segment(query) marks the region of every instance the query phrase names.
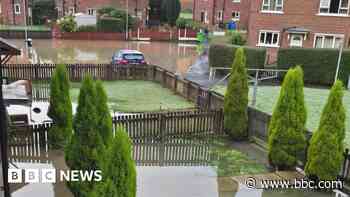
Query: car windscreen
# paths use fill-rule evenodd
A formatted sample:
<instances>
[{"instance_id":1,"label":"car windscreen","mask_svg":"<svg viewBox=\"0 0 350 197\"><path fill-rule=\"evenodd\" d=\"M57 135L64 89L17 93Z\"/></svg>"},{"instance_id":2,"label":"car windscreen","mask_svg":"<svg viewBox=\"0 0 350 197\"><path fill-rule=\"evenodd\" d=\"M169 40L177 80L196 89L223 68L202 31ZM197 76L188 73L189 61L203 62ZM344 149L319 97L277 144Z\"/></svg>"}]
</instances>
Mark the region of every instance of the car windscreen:
<instances>
[{"instance_id":1,"label":"car windscreen","mask_svg":"<svg viewBox=\"0 0 350 197\"><path fill-rule=\"evenodd\" d=\"M123 57L124 59L129 60L143 60L144 58L145 57L141 54L124 54Z\"/></svg>"}]
</instances>

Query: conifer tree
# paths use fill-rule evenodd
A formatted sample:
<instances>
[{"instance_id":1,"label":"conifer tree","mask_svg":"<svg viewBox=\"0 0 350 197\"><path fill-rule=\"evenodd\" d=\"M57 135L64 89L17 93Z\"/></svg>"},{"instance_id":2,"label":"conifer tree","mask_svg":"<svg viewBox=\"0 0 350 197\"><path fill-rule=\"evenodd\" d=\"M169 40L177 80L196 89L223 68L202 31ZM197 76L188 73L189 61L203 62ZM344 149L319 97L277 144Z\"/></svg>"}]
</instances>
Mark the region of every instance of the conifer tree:
<instances>
[{"instance_id":1,"label":"conifer tree","mask_svg":"<svg viewBox=\"0 0 350 197\"><path fill-rule=\"evenodd\" d=\"M54 124L52 128L49 130L48 135L49 144L55 149L60 149L65 147L69 143L72 132L72 105L69 92L70 87L68 75L66 71L65 65L58 65L55 70L52 76L50 83L50 103L48 113L48 115L52 120Z\"/></svg>"},{"instance_id":2,"label":"conifer tree","mask_svg":"<svg viewBox=\"0 0 350 197\"><path fill-rule=\"evenodd\" d=\"M118 127L117 130L116 135L114 139L108 155L109 155L108 166L106 171L108 175L107 174L107 178L111 179L115 188L116 186L117 196L130 197L136 197L136 170L135 163L132 157L132 144L130 139L128 135L122 127Z\"/></svg>"},{"instance_id":3,"label":"conifer tree","mask_svg":"<svg viewBox=\"0 0 350 197\"><path fill-rule=\"evenodd\" d=\"M308 150L307 163L305 169L306 174L310 177L317 177L322 180L334 180L339 174L341 167L343 159L344 144L345 132L345 111L342 99L343 99L343 85L341 81L337 81L333 86L331 90L326 104L323 110L320 121L318 129L313 133Z\"/></svg>"},{"instance_id":4,"label":"conifer tree","mask_svg":"<svg viewBox=\"0 0 350 197\"><path fill-rule=\"evenodd\" d=\"M245 139L248 135L247 127L248 119L247 111L248 101L248 83L246 69L246 59L243 47L236 50L235 57L232 67L231 74L229 79L229 83L225 94L224 101L224 121L225 129L232 138L236 140L240 140Z\"/></svg>"},{"instance_id":5,"label":"conifer tree","mask_svg":"<svg viewBox=\"0 0 350 197\"><path fill-rule=\"evenodd\" d=\"M105 90L101 81L97 81L96 84L96 103L97 121L98 131L103 141L105 146L107 147L109 146L111 142L113 137L112 133L113 131L112 119L109 108L108 107L108 98Z\"/></svg>"},{"instance_id":6,"label":"conifer tree","mask_svg":"<svg viewBox=\"0 0 350 197\"><path fill-rule=\"evenodd\" d=\"M176 24L176 22L180 14L181 10L181 4L180 0L163 0L161 6L161 22L163 22L167 23L171 26L175 26Z\"/></svg>"},{"instance_id":7,"label":"conifer tree","mask_svg":"<svg viewBox=\"0 0 350 197\"><path fill-rule=\"evenodd\" d=\"M290 169L295 167L297 163L297 156L304 151L306 144L305 133L306 131L305 126L307 114L304 102L303 84L303 70L298 66L289 70L284 79L278 100L273 112L269 127L268 146L268 153L270 164L279 169Z\"/></svg>"},{"instance_id":8,"label":"conifer tree","mask_svg":"<svg viewBox=\"0 0 350 197\"><path fill-rule=\"evenodd\" d=\"M74 169L90 171L95 170L102 170L105 155L104 152L105 148L101 137L98 131L97 123L96 100L96 90L91 77L85 77L80 90L78 101L78 105L73 124L74 132L71 142L66 149L66 161L67 165L70 169ZM69 182L68 185L72 192L75 196L84 197L88 195L93 190L94 182Z\"/></svg>"}]
</instances>

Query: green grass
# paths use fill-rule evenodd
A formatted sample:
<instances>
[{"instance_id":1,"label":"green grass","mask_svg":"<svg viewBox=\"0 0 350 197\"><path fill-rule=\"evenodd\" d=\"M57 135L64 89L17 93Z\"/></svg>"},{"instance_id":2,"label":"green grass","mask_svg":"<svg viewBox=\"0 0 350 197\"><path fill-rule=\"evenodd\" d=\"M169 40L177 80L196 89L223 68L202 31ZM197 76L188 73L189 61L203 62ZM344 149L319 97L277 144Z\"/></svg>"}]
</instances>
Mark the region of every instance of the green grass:
<instances>
[{"instance_id":1,"label":"green grass","mask_svg":"<svg viewBox=\"0 0 350 197\"><path fill-rule=\"evenodd\" d=\"M170 89L164 88L159 84L153 82L145 81L114 81L112 82L103 82L103 83L108 95L108 99L111 109L118 112L132 112L155 111L173 109L178 109L189 108L194 107L194 104L189 102L183 98L179 96L174 94ZM80 83L72 83L72 88L70 92L73 102L77 102L78 99Z\"/></svg>"},{"instance_id":2,"label":"green grass","mask_svg":"<svg viewBox=\"0 0 350 197\"><path fill-rule=\"evenodd\" d=\"M11 30L20 31L24 31L26 27L25 26L13 25L0 25L0 30ZM34 31L50 31L50 28L46 26L42 26L36 25L38 26L27 26L27 30Z\"/></svg>"},{"instance_id":3,"label":"green grass","mask_svg":"<svg viewBox=\"0 0 350 197\"><path fill-rule=\"evenodd\" d=\"M304 93L308 116L307 119L307 127L310 131L314 131L317 129L322 110L327 101L328 96L329 92L329 89L309 88L304 88ZM277 101L279 94L280 90L280 86L259 86L257 95L256 108L265 112L272 114L274 106ZM347 133L345 141L349 149L350 147L350 103L350 91L345 91L343 102L347 111L346 124ZM224 94L226 90L226 87L220 86L215 89L218 93ZM249 98L252 99L252 89L250 89L249 94Z\"/></svg>"},{"instance_id":4,"label":"green grass","mask_svg":"<svg viewBox=\"0 0 350 197\"><path fill-rule=\"evenodd\" d=\"M179 17L182 18L188 19L192 19L193 18L193 14L191 13L185 12L181 12Z\"/></svg>"}]
</instances>

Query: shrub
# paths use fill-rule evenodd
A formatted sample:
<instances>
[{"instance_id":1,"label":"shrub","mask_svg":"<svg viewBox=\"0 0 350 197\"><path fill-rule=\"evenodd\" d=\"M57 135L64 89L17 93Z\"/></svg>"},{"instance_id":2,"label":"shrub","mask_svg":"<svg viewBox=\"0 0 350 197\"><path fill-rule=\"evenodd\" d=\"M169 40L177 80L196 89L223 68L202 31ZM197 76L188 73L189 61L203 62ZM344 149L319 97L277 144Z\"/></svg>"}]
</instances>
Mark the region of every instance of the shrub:
<instances>
[{"instance_id":1,"label":"shrub","mask_svg":"<svg viewBox=\"0 0 350 197\"><path fill-rule=\"evenodd\" d=\"M329 85L333 84L337 65L339 51L335 49L321 49L299 48L289 48L287 49L279 49L278 56L278 68L283 69L288 69L296 65L301 65L305 73L305 82L307 83L321 85ZM350 74L350 50L344 50L342 55L342 59L340 67L339 78L346 85Z\"/></svg>"},{"instance_id":2,"label":"shrub","mask_svg":"<svg viewBox=\"0 0 350 197\"><path fill-rule=\"evenodd\" d=\"M71 169L88 170L88 171L95 170L99 170L103 168L105 156L103 142L99 134L97 124L96 97L96 93L93 81L92 81L91 77L85 77L80 90L78 101L78 105L73 124L74 130L74 134L69 145L65 150L65 154L67 166ZM92 190L95 183L93 182L82 182L69 182L68 185L74 196L86 197Z\"/></svg>"},{"instance_id":3,"label":"shrub","mask_svg":"<svg viewBox=\"0 0 350 197\"><path fill-rule=\"evenodd\" d=\"M98 10L98 13L102 16L98 19L97 23L97 27L98 31L109 32L125 32L126 22L126 12L123 10L119 10L112 7L106 7ZM128 26L129 28L133 28L135 21L129 14L128 16Z\"/></svg>"},{"instance_id":4,"label":"shrub","mask_svg":"<svg viewBox=\"0 0 350 197\"><path fill-rule=\"evenodd\" d=\"M283 82L278 101L274 109L269 127L268 140L268 151L269 161L271 165L280 169L291 169L296 166L298 154L304 151L306 144L306 140L305 136L306 132L305 126L307 114L304 102L303 83L303 73L301 67L297 67L289 70Z\"/></svg>"},{"instance_id":5,"label":"shrub","mask_svg":"<svg viewBox=\"0 0 350 197\"><path fill-rule=\"evenodd\" d=\"M248 136L247 129L248 117L247 113L248 99L248 83L246 69L246 59L243 47L236 50L235 58L232 65L231 75L229 81L226 93L224 99L224 121L225 129L228 133L233 139L240 140L244 139Z\"/></svg>"},{"instance_id":6,"label":"shrub","mask_svg":"<svg viewBox=\"0 0 350 197\"><path fill-rule=\"evenodd\" d=\"M101 81L97 81L95 86L96 88L96 98L95 102L97 115L97 123L98 131L103 141L105 146L108 147L110 144L113 137L112 132L113 132L112 127L113 127L112 123L112 119L108 105L108 101L107 94L105 90Z\"/></svg>"},{"instance_id":7,"label":"shrub","mask_svg":"<svg viewBox=\"0 0 350 197\"><path fill-rule=\"evenodd\" d=\"M57 24L59 25L61 31L66 32L75 32L77 27L77 25L75 21L73 16L66 16L58 20Z\"/></svg>"},{"instance_id":8,"label":"shrub","mask_svg":"<svg viewBox=\"0 0 350 197\"><path fill-rule=\"evenodd\" d=\"M108 166L106 171L107 173L107 177L112 180L118 194L115 196L132 197L136 197L136 170L135 163L132 157L132 145L130 139L128 135L122 127L117 127L116 135L113 141L109 154Z\"/></svg>"},{"instance_id":9,"label":"shrub","mask_svg":"<svg viewBox=\"0 0 350 197\"><path fill-rule=\"evenodd\" d=\"M233 31L235 32L230 33L231 35L230 34L231 38L231 44L236 45L245 45L246 41L239 32Z\"/></svg>"},{"instance_id":10,"label":"shrub","mask_svg":"<svg viewBox=\"0 0 350 197\"><path fill-rule=\"evenodd\" d=\"M161 22L169 24L171 26L175 26L176 24L176 22L180 14L181 8L181 4L180 0L165 0L167 1L162 1L161 8Z\"/></svg>"},{"instance_id":11,"label":"shrub","mask_svg":"<svg viewBox=\"0 0 350 197\"><path fill-rule=\"evenodd\" d=\"M197 21L193 21L193 19L179 18L178 18L176 22L177 29L178 28L183 29L187 28L188 29L199 30L201 26Z\"/></svg>"},{"instance_id":12,"label":"shrub","mask_svg":"<svg viewBox=\"0 0 350 197\"><path fill-rule=\"evenodd\" d=\"M53 121L54 125L49 131L48 136L49 144L55 149L59 149L65 147L68 143L72 134L72 106L70 97L69 92L70 87L65 65L58 65L55 70L52 76L50 83L50 103L48 111L48 115Z\"/></svg>"},{"instance_id":13,"label":"shrub","mask_svg":"<svg viewBox=\"0 0 350 197\"><path fill-rule=\"evenodd\" d=\"M97 31L97 27L94 25L86 25L82 26L79 26L76 31L79 32L95 32Z\"/></svg>"},{"instance_id":14,"label":"shrub","mask_svg":"<svg viewBox=\"0 0 350 197\"><path fill-rule=\"evenodd\" d=\"M214 44L210 46L209 51L209 63L210 67L229 67L232 63L235 57L235 56L231 54L235 54L236 49L240 47L241 46L233 45ZM266 55L266 49L264 48L256 48L246 47L247 46L243 47L246 55L247 61L247 68L264 68L265 61Z\"/></svg>"},{"instance_id":15,"label":"shrub","mask_svg":"<svg viewBox=\"0 0 350 197\"><path fill-rule=\"evenodd\" d=\"M100 18L97 23L97 27L98 31L105 32L125 32L125 26L122 20L114 18Z\"/></svg>"},{"instance_id":16,"label":"shrub","mask_svg":"<svg viewBox=\"0 0 350 197\"><path fill-rule=\"evenodd\" d=\"M321 117L319 126L317 130L313 135L311 139L310 145L308 149L308 159L305 170L307 175L311 177L317 177L322 180L334 180L339 174L343 159L344 144L345 130L345 111L344 106L342 101L343 97L343 86L341 82L337 81L333 86L330 92L327 103L324 108Z\"/></svg>"},{"instance_id":17,"label":"shrub","mask_svg":"<svg viewBox=\"0 0 350 197\"><path fill-rule=\"evenodd\" d=\"M47 21L48 20L54 20L54 22L57 18L57 9L55 9L55 1L39 0L37 0L32 2L32 10L33 24L36 25L44 25Z\"/></svg>"}]
</instances>

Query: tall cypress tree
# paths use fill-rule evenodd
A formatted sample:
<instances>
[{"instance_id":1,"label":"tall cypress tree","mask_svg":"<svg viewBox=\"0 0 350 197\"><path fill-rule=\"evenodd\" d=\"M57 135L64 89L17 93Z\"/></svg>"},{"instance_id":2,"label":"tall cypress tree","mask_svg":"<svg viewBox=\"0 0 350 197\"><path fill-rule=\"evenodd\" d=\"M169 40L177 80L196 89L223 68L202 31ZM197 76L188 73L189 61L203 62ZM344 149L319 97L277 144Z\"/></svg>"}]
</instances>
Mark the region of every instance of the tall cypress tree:
<instances>
[{"instance_id":1,"label":"tall cypress tree","mask_svg":"<svg viewBox=\"0 0 350 197\"><path fill-rule=\"evenodd\" d=\"M232 65L231 75L229 79L229 83L225 94L224 101L224 122L225 128L228 133L233 139L240 140L245 139L248 135L247 129L248 117L247 113L248 99L248 90L249 92L248 83L246 69L246 59L243 47L236 50L235 57L234 61Z\"/></svg>"},{"instance_id":2,"label":"tall cypress tree","mask_svg":"<svg viewBox=\"0 0 350 197\"><path fill-rule=\"evenodd\" d=\"M107 178L111 179L115 187L117 192L117 196L130 197L136 197L136 170L135 163L132 157L132 144L130 139L128 135L122 127L118 127L117 130L116 135L113 141L112 145L108 154L109 155L108 166L106 171L107 173Z\"/></svg>"},{"instance_id":3,"label":"tall cypress tree","mask_svg":"<svg viewBox=\"0 0 350 197\"><path fill-rule=\"evenodd\" d=\"M53 148L58 149L62 148L67 145L70 140L72 133L72 105L69 92L70 87L68 75L66 71L65 65L58 65L55 70L52 76L50 83L50 103L48 112L48 116L53 120L54 126L50 130L48 134L49 143Z\"/></svg>"},{"instance_id":4,"label":"tall cypress tree","mask_svg":"<svg viewBox=\"0 0 350 197\"><path fill-rule=\"evenodd\" d=\"M308 149L308 157L307 163L305 169L306 174L311 177L317 177L323 180L332 180L336 178L340 171L343 159L344 144L345 132L345 119L346 115L342 99L343 99L343 91L344 87L341 81L337 81L333 86L331 90L326 104L323 110L320 121L318 129L314 133L311 139L309 148Z\"/></svg>"},{"instance_id":5,"label":"tall cypress tree","mask_svg":"<svg viewBox=\"0 0 350 197\"><path fill-rule=\"evenodd\" d=\"M113 137L112 133L113 131L112 119L109 108L108 107L108 98L105 90L101 81L97 81L96 84L96 103L97 121L98 131L100 135L101 136L105 146L107 147L109 146L111 142Z\"/></svg>"},{"instance_id":6,"label":"tall cypress tree","mask_svg":"<svg viewBox=\"0 0 350 197\"><path fill-rule=\"evenodd\" d=\"M79 95L77 111L73 122L74 134L70 143L66 150L66 163L70 169L75 169L91 171L92 170L100 170L103 168L104 152L104 145L101 137L98 131L97 123L96 96L96 90L91 77L87 77L83 80ZM68 185L72 192L75 196L86 197L93 188L94 184L93 182L69 182Z\"/></svg>"},{"instance_id":7,"label":"tall cypress tree","mask_svg":"<svg viewBox=\"0 0 350 197\"><path fill-rule=\"evenodd\" d=\"M297 163L297 155L304 151L306 144L305 134L306 130L305 127L307 114L304 102L303 84L303 70L298 66L289 70L284 79L277 104L274 109L269 127L268 148L268 152L269 160L272 165L281 169L289 169L295 167Z\"/></svg>"},{"instance_id":8,"label":"tall cypress tree","mask_svg":"<svg viewBox=\"0 0 350 197\"><path fill-rule=\"evenodd\" d=\"M181 10L181 4L180 0L163 0L161 6L161 22L167 23L172 26L174 26L176 25L176 21L178 18L180 14Z\"/></svg>"}]
</instances>

